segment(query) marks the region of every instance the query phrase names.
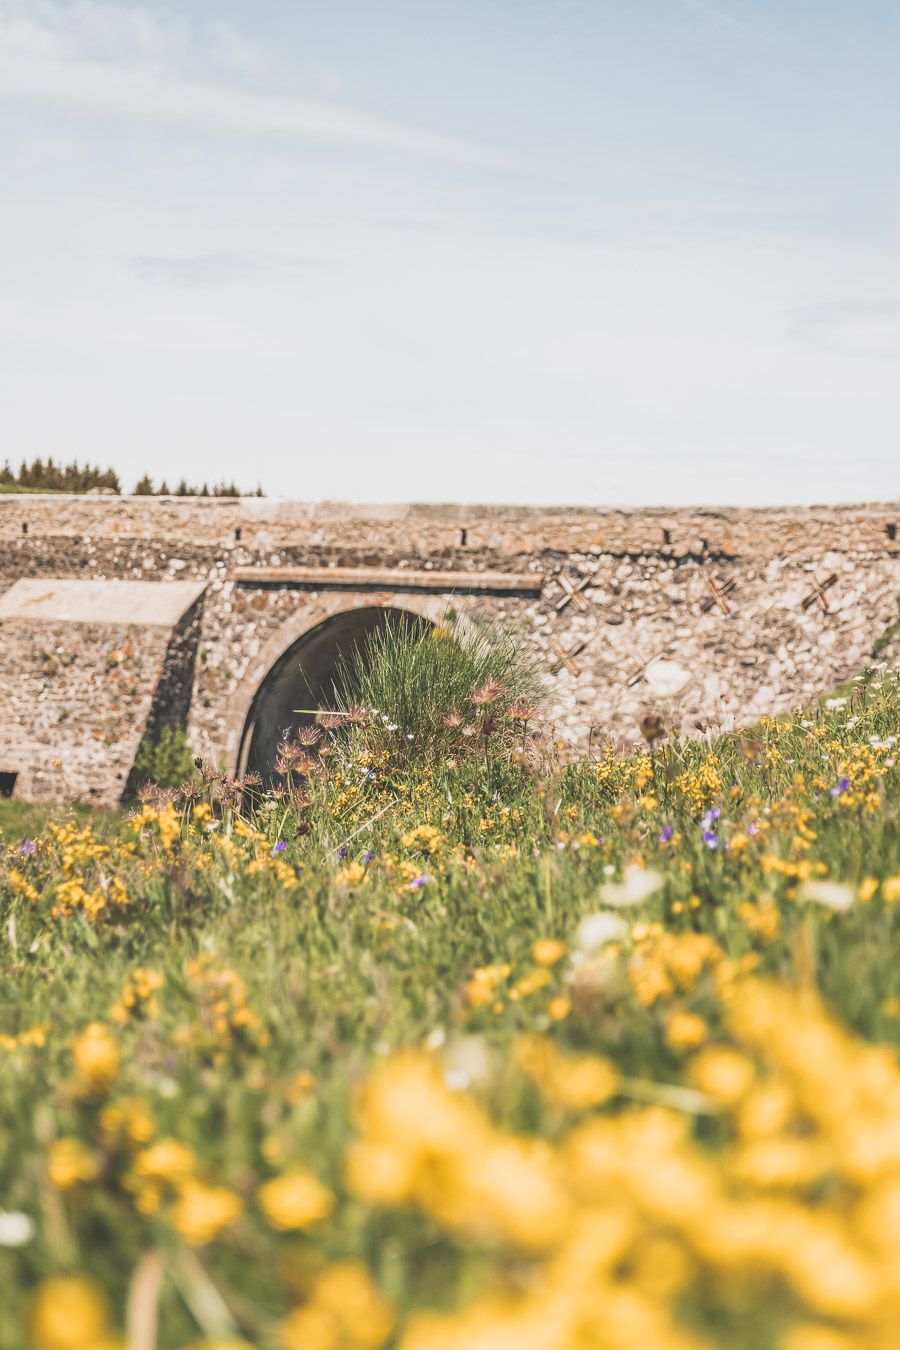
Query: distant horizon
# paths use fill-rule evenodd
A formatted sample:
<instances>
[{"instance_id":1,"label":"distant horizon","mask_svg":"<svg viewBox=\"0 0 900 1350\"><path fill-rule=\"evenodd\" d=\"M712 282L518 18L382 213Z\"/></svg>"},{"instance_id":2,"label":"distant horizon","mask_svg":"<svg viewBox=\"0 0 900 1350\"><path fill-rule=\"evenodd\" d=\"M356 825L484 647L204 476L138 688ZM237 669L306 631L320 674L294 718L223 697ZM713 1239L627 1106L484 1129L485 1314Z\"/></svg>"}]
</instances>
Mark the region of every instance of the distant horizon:
<instances>
[{"instance_id":1,"label":"distant horizon","mask_svg":"<svg viewBox=\"0 0 900 1350\"><path fill-rule=\"evenodd\" d=\"M125 491L115 492L111 490L80 492L7 490L0 492L0 502L4 497L63 498L72 500L158 502L201 502L217 505L239 503L298 504L316 506L430 507L437 508L462 507L509 508L513 509L635 512L646 511L751 511L873 508L900 505L900 494L891 498L866 498L842 500L779 501L748 503L722 501L658 502L615 502L605 501L579 502L568 500L529 501L510 499L497 500L457 498L431 499L400 499L386 498L278 496L250 493L233 496L219 496L195 494L137 494Z\"/></svg>"}]
</instances>

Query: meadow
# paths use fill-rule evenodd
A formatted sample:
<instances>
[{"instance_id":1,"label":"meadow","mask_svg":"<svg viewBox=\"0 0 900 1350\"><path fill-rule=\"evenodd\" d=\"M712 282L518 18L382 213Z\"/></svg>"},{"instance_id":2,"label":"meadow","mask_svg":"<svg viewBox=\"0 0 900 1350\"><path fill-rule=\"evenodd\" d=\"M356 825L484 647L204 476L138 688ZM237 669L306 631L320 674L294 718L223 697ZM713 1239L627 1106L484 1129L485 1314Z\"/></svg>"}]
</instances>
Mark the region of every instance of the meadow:
<instances>
[{"instance_id":1,"label":"meadow","mask_svg":"<svg viewBox=\"0 0 900 1350\"><path fill-rule=\"evenodd\" d=\"M713 739L688 739L652 712L630 756L599 745L572 764L540 717L537 679L509 638L388 631L365 662L348 666L334 706L282 747L277 784L232 781L205 765L182 788L149 788L131 812L96 816L5 805L0 820L0 1348L45 1350L238 1350L700 1350L887 1350L900 1344L900 838L898 834L900 677L880 664L820 704Z\"/></svg>"}]
</instances>

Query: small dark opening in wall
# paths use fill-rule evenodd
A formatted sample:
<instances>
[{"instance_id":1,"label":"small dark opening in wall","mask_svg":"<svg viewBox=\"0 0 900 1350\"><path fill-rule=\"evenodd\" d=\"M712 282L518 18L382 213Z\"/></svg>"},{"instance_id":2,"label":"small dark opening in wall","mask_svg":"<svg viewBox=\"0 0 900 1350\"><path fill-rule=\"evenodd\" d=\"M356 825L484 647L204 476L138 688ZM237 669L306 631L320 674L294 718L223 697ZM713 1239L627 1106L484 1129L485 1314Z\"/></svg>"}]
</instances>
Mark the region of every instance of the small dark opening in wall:
<instances>
[{"instance_id":1,"label":"small dark opening in wall","mask_svg":"<svg viewBox=\"0 0 900 1350\"><path fill-rule=\"evenodd\" d=\"M664 545L670 545L672 541L671 534L671 530L664 528L662 532L663 534L663 541Z\"/></svg>"},{"instance_id":2,"label":"small dark opening in wall","mask_svg":"<svg viewBox=\"0 0 900 1350\"><path fill-rule=\"evenodd\" d=\"M4 772L0 771L0 797L5 798L12 798L18 775L18 772Z\"/></svg>"},{"instance_id":3,"label":"small dark opening in wall","mask_svg":"<svg viewBox=\"0 0 900 1350\"><path fill-rule=\"evenodd\" d=\"M894 541L897 539L897 524L894 522L889 522L886 526L886 533L889 540Z\"/></svg>"},{"instance_id":4,"label":"small dark opening in wall","mask_svg":"<svg viewBox=\"0 0 900 1350\"><path fill-rule=\"evenodd\" d=\"M466 546L467 542L468 532L466 528L460 528L460 537L459 542L460 546Z\"/></svg>"},{"instance_id":5,"label":"small dark opening in wall","mask_svg":"<svg viewBox=\"0 0 900 1350\"><path fill-rule=\"evenodd\" d=\"M240 542L242 535L242 531L241 527L237 527L234 531L234 538L235 542Z\"/></svg>"},{"instance_id":6,"label":"small dark opening in wall","mask_svg":"<svg viewBox=\"0 0 900 1350\"><path fill-rule=\"evenodd\" d=\"M27 522L22 522L21 532L23 535L27 535L29 531L29 526Z\"/></svg>"}]
</instances>

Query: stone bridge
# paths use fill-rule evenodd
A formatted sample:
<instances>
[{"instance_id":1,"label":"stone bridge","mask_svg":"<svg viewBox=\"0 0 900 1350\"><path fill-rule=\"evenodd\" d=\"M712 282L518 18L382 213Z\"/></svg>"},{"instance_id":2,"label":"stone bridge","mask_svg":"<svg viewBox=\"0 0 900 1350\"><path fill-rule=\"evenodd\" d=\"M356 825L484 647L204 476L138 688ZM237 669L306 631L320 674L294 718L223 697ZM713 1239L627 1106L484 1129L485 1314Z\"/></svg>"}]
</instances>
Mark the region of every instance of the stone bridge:
<instances>
[{"instance_id":1,"label":"stone bridge","mask_svg":"<svg viewBox=\"0 0 900 1350\"><path fill-rule=\"evenodd\" d=\"M499 620L517 629L544 667L550 714L574 752L585 747L591 726L595 743L635 741L642 709L663 707L668 721L687 732L704 732L788 708L834 688L870 661L873 643L897 616L900 558L897 505L771 509L622 510L443 505L386 506L237 499L75 497L0 495L0 791L33 800L84 800L114 806L134 784L134 759L143 740L170 724L184 725L195 751L229 770L268 769L280 731L297 723L296 709L327 705L336 660L397 610L436 621L448 611Z\"/></svg>"}]
</instances>

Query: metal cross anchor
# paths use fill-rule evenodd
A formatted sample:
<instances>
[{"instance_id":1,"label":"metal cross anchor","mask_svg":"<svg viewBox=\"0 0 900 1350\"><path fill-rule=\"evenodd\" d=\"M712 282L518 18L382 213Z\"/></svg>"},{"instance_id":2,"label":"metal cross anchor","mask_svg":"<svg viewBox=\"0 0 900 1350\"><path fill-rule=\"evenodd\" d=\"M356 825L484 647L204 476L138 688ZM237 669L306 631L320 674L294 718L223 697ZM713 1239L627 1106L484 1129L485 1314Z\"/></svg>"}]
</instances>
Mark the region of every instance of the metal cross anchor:
<instances>
[{"instance_id":1,"label":"metal cross anchor","mask_svg":"<svg viewBox=\"0 0 900 1350\"><path fill-rule=\"evenodd\" d=\"M561 599L557 601L553 608L559 614L572 601L579 610L586 611L590 608L587 601L582 592L594 582L592 576L582 577L577 585L564 573L559 573L555 578L565 593Z\"/></svg>"},{"instance_id":2,"label":"metal cross anchor","mask_svg":"<svg viewBox=\"0 0 900 1350\"><path fill-rule=\"evenodd\" d=\"M823 612L829 612L829 605L826 592L838 582L838 573L831 573L823 582L815 581L815 589L802 600L801 606L804 611L809 609L817 601Z\"/></svg>"},{"instance_id":3,"label":"metal cross anchor","mask_svg":"<svg viewBox=\"0 0 900 1350\"><path fill-rule=\"evenodd\" d=\"M730 614L730 606L726 598L737 589L737 582L734 578L730 578L720 586L714 577L708 576L705 583L712 594L704 600L701 606L701 612L708 613L716 603L725 615Z\"/></svg>"},{"instance_id":4,"label":"metal cross anchor","mask_svg":"<svg viewBox=\"0 0 900 1350\"><path fill-rule=\"evenodd\" d=\"M574 657L580 654L587 647L587 642L583 640L576 643L569 652L566 652L556 640L552 640L549 645L552 652L557 658L556 662L550 667L551 673L556 674L564 665L575 678L580 674L580 669L575 662Z\"/></svg>"},{"instance_id":5,"label":"metal cross anchor","mask_svg":"<svg viewBox=\"0 0 900 1350\"><path fill-rule=\"evenodd\" d=\"M630 675L626 681L626 687L631 688L638 684L647 669L656 661L666 654L664 649L662 652L658 652L639 664L637 669ZM639 659L635 657L632 659Z\"/></svg>"}]
</instances>

